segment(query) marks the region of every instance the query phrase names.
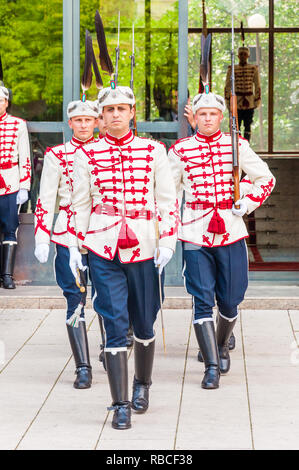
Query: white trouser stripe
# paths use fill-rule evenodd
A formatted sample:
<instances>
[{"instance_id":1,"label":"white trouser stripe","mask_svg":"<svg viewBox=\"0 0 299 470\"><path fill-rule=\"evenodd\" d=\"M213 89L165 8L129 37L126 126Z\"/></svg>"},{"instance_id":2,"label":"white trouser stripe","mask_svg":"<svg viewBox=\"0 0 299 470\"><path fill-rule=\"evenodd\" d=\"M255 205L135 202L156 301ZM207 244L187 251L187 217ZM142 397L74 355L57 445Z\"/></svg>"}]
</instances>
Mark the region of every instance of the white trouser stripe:
<instances>
[{"instance_id":1,"label":"white trouser stripe","mask_svg":"<svg viewBox=\"0 0 299 470\"><path fill-rule=\"evenodd\" d=\"M135 341L141 343L145 346L147 346L152 342L154 341L156 336L151 337L153 338L147 339L141 339L137 338L134 334L133 336Z\"/></svg>"},{"instance_id":2,"label":"white trouser stripe","mask_svg":"<svg viewBox=\"0 0 299 470\"><path fill-rule=\"evenodd\" d=\"M220 311L218 311L219 315L223 318L229 322L231 322L235 320L238 316L238 314L234 317L232 318L224 316Z\"/></svg>"},{"instance_id":3,"label":"white trouser stripe","mask_svg":"<svg viewBox=\"0 0 299 470\"><path fill-rule=\"evenodd\" d=\"M110 352L112 355L116 355L118 352L127 351L127 347L121 347L117 348L104 348L105 353L106 352Z\"/></svg>"},{"instance_id":4,"label":"white trouser stripe","mask_svg":"<svg viewBox=\"0 0 299 470\"><path fill-rule=\"evenodd\" d=\"M214 321L213 318L202 318L200 319L195 320L194 319L193 324L196 324L197 323L201 325L205 322L212 322Z\"/></svg>"}]
</instances>

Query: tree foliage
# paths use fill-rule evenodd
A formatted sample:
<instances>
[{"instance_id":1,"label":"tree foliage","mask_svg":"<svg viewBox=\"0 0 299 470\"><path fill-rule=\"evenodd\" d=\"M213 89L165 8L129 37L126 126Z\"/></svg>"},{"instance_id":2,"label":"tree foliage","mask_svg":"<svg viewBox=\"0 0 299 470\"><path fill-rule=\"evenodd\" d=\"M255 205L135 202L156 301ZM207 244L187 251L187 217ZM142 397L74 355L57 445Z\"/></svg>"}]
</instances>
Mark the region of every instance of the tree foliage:
<instances>
[{"instance_id":1,"label":"tree foliage","mask_svg":"<svg viewBox=\"0 0 299 470\"><path fill-rule=\"evenodd\" d=\"M4 0L0 0L1 55L4 72L4 83L13 90L13 104L18 107L25 118L35 119L34 110L40 111L43 119L59 118L62 99L62 79L63 75L62 58L62 0L37 0L8 2ZM31 104L36 103L32 110Z\"/></svg>"}]
</instances>

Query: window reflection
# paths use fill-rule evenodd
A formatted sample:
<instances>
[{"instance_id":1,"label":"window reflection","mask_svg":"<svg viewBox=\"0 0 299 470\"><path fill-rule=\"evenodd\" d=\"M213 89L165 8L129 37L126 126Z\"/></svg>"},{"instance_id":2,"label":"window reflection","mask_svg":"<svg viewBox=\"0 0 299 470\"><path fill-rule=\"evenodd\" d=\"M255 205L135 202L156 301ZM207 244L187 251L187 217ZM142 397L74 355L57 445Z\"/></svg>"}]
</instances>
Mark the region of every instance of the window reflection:
<instances>
[{"instance_id":1,"label":"window reflection","mask_svg":"<svg viewBox=\"0 0 299 470\"><path fill-rule=\"evenodd\" d=\"M275 0L274 5L274 21L275 27L297 27L298 23L299 7L298 0Z\"/></svg>"},{"instance_id":2,"label":"window reflection","mask_svg":"<svg viewBox=\"0 0 299 470\"><path fill-rule=\"evenodd\" d=\"M62 117L62 89L63 77L62 54L63 13L62 8L63 0L32 0L28 1L20 0L16 2L0 0L1 57L4 84L12 90L12 105L10 110L11 114L30 121L60 121Z\"/></svg>"},{"instance_id":3,"label":"window reflection","mask_svg":"<svg viewBox=\"0 0 299 470\"><path fill-rule=\"evenodd\" d=\"M178 1L170 0L157 1L153 0L116 0L112 3L100 1L91 12L90 2L86 0L81 0L80 5L81 18L80 22L81 32L80 59L82 76L84 61L84 36L86 27L92 35L95 53L98 58L98 48L94 24L94 15L97 8L99 9L105 29L109 53L114 65L115 63L115 49L117 42L118 11L120 11L121 26L120 31L120 49L119 72L118 84L123 85L129 85L131 73L130 62L130 56L132 52L132 26L134 21L135 37L135 56L136 66L134 70L134 91L137 103L137 121L151 121L160 120L173 121L177 112L176 108L178 79ZM96 99L98 92L94 82L88 93L88 99ZM105 87L110 85L110 77L101 73ZM90 15L86 15L86 8L90 11Z\"/></svg>"},{"instance_id":4,"label":"window reflection","mask_svg":"<svg viewBox=\"0 0 299 470\"><path fill-rule=\"evenodd\" d=\"M299 79L298 81L299 69L297 56L298 40L298 33L289 34L285 33L279 34L275 33L274 54L274 112L273 116L274 126L274 151L295 151L299 149L298 135L299 127L298 109L299 97Z\"/></svg>"},{"instance_id":5,"label":"window reflection","mask_svg":"<svg viewBox=\"0 0 299 470\"><path fill-rule=\"evenodd\" d=\"M231 27L231 17L229 13L230 0L205 0L205 8L207 24L207 28L217 28L215 27L227 28ZM269 0L239 0L238 2L234 2L237 8L235 15L235 21L241 21L253 14L253 12L261 14L265 17L267 26L268 26L269 10ZM201 28L203 23L202 7L202 3L197 0L188 0L189 27L194 28ZM281 2L288 3L284 0L281 0Z\"/></svg>"}]
</instances>

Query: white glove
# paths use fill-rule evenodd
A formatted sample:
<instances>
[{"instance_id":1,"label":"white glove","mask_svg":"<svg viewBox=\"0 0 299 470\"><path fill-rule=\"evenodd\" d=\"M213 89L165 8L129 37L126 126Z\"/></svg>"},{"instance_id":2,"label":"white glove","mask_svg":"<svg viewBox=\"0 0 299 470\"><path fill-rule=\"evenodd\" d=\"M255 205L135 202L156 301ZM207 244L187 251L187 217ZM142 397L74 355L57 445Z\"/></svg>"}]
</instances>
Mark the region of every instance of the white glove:
<instances>
[{"instance_id":1,"label":"white glove","mask_svg":"<svg viewBox=\"0 0 299 470\"><path fill-rule=\"evenodd\" d=\"M40 263L46 263L48 259L49 251L49 245L45 243L39 243L41 244L37 244L34 253L35 257L37 258Z\"/></svg>"},{"instance_id":2,"label":"white glove","mask_svg":"<svg viewBox=\"0 0 299 470\"><path fill-rule=\"evenodd\" d=\"M164 266L165 267L172 257L174 252L172 249L165 247L159 247L158 249L156 248L154 256L154 262L156 267L159 267L159 274L161 274L163 270Z\"/></svg>"},{"instance_id":3,"label":"white glove","mask_svg":"<svg viewBox=\"0 0 299 470\"><path fill-rule=\"evenodd\" d=\"M75 278L77 277L77 268L84 270L85 268L82 263L82 256L80 252L79 251L78 247L72 246L68 248L70 249L69 250L70 255L69 264L70 268Z\"/></svg>"},{"instance_id":4,"label":"white glove","mask_svg":"<svg viewBox=\"0 0 299 470\"><path fill-rule=\"evenodd\" d=\"M233 205L232 209L232 213L237 216L242 217L247 211L248 207L245 199L240 199ZM235 206L235 205L239 205L240 206L238 210Z\"/></svg>"},{"instance_id":5,"label":"white glove","mask_svg":"<svg viewBox=\"0 0 299 470\"><path fill-rule=\"evenodd\" d=\"M16 200L16 204L20 204L21 205L25 203L28 199L28 190L24 189L20 189L17 194Z\"/></svg>"}]
</instances>

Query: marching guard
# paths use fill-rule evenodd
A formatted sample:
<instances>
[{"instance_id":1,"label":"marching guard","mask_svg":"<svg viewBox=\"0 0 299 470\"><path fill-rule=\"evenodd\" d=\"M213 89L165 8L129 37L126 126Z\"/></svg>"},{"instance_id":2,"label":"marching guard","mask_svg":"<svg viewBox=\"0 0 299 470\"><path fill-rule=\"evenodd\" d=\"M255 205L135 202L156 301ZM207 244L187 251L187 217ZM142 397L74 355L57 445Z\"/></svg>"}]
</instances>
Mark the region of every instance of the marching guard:
<instances>
[{"instance_id":1,"label":"marching guard","mask_svg":"<svg viewBox=\"0 0 299 470\"><path fill-rule=\"evenodd\" d=\"M67 302L66 322L68 335L76 366L76 378L73 386L78 389L90 388L92 381L92 377L82 295L70 269L68 244L69 236L68 230L75 234L77 233L73 225L72 192L74 161L74 155L79 148L95 141L93 134L98 122L99 111L97 102L87 101L80 101L69 102L67 113L69 120L69 125L73 131L73 136L69 142L47 149L45 154L40 186L40 192L35 211L35 256L42 264L48 260L50 240L55 243L56 253L54 266L57 283L62 290ZM58 217L51 237L57 194L60 200ZM83 253L80 268L86 269L87 263L87 255Z\"/></svg>"},{"instance_id":2,"label":"marching guard","mask_svg":"<svg viewBox=\"0 0 299 470\"><path fill-rule=\"evenodd\" d=\"M18 214L19 206L25 203L28 199L28 193L30 189L31 175L30 147L26 122L20 118L12 116L7 113L10 97L9 91L5 86L0 86L0 227L3 237L1 245L0 261L1 267L0 285L7 289L14 289L15 287L13 276L17 244L16 231L19 224Z\"/></svg>"},{"instance_id":3,"label":"marching guard","mask_svg":"<svg viewBox=\"0 0 299 470\"><path fill-rule=\"evenodd\" d=\"M205 372L201 387L208 389L218 388L220 375L228 372L230 367L229 340L238 316L238 306L243 299L248 285L248 257L245 239L248 235L242 216L250 213L257 208L267 199L274 187L275 179L268 167L250 147L247 140L240 137L239 144L239 174L243 170L250 179L240 183L240 200L233 204L234 186L232 167L232 143L230 134L221 133L220 126L225 108L224 99L220 96L210 92L196 95L193 101L193 110L198 130L194 136L177 141L169 150L169 157L178 195L185 192L185 202L178 237L183 242L184 264L184 273L187 291L193 296L193 322L197 340L205 365ZM212 316L216 298L218 309L217 328L216 335Z\"/></svg>"},{"instance_id":4,"label":"marching guard","mask_svg":"<svg viewBox=\"0 0 299 470\"><path fill-rule=\"evenodd\" d=\"M113 88L111 83L111 87L102 89L99 93L98 100L102 110L107 130L105 138L83 147L77 151L74 179L73 205L79 237L70 236L73 240L70 250L70 261L73 273L82 259L75 242L88 250L90 271L95 292L93 303L95 311L102 316L105 332L105 359L112 400L113 417L112 427L116 429L127 429L131 427L131 406L138 413L144 413L148 407L155 346L155 335L153 327L160 304L158 271L154 265L158 266L160 274L174 252L177 235L178 215L175 189L164 145L151 139L136 137L128 126L134 115L135 98L131 88L124 86ZM130 320L132 324L134 333L134 354L135 370L132 401L128 399L128 377L126 337ZM159 225L158 250L155 229L158 217Z\"/></svg>"}]
</instances>

